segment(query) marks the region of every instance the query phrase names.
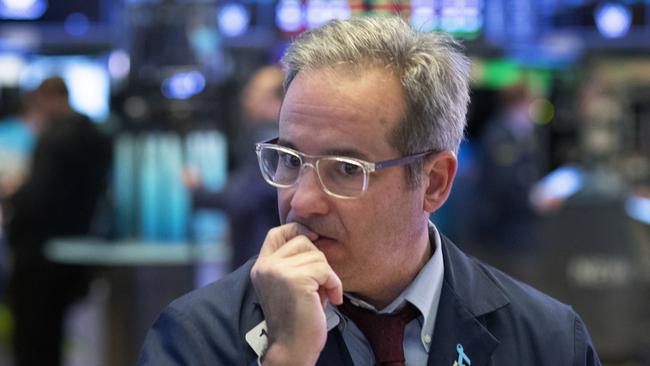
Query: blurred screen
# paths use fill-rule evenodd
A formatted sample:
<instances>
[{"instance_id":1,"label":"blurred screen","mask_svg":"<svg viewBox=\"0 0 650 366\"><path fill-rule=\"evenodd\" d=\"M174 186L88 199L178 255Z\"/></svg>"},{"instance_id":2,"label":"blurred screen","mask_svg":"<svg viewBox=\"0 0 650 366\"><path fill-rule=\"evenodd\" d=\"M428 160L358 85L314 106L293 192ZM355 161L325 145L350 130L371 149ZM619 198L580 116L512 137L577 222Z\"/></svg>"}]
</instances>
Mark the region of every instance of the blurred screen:
<instances>
[{"instance_id":1,"label":"blurred screen","mask_svg":"<svg viewBox=\"0 0 650 366\"><path fill-rule=\"evenodd\" d=\"M72 14L81 14L93 22L101 21L105 17L104 4L107 1L99 0L0 0L0 19L18 21L64 22Z\"/></svg>"},{"instance_id":2,"label":"blurred screen","mask_svg":"<svg viewBox=\"0 0 650 366\"><path fill-rule=\"evenodd\" d=\"M410 1L396 0L392 1L382 0L372 0L368 1L358 0L278 0L276 7L275 19L278 29L287 34L293 34L318 27L332 19L346 19L352 16L365 15L400 14L416 28L423 31L443 31L451 33L458 37L472 39L477 38L480 34L483 24L483 0L414 0Z\"/></svg>"},{"instance_id":3,"label":"blurred screen","mask_svg":"<svg viewBox=\"0 0 650 366\"><path fill-rule=\"evenodd\" d=\"M0 87L14 87L18 86L20 77L20 72L24 67L25 63L25 59L21 55L12 53L0 53L0 70L3 70L0 73Z\"/></svg>"}]
</instances>

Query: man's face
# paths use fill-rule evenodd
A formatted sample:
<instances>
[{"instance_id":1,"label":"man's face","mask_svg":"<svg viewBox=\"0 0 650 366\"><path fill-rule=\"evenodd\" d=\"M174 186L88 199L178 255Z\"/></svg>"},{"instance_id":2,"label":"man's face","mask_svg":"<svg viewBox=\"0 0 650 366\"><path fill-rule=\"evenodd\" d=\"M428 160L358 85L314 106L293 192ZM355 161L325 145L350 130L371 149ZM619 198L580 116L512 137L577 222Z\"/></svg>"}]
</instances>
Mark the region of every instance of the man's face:
<instances>
[{"instance_id":1,"label":"man's face","mask_svg":"<svg viewBox=\"0 0 650 366\"><path fill-rule=\"evenodd\" d=\"M243 109L247 119L252 123L265 123L277 121L278 113L281 101L281 97L278 95L278 91L281 87L283 79L283 73L279 68L267 67L255 73L243 92L241 101Z\"/></svg>"},{"instance_id":2,"label":"man's face","mask_svg":"<svg viewBox=\"0 0 650 366\"><path fill-rule=\"evenodd\" d=\"M393 291L403 284L404 273L421 264L423 253L422 242L417 240L427 229L427 214L423 208L424 188L407 189L404 167L393 167L370 174L368 190L358 198L345 200L330 196L322 190L315 171L310 168L304 168L298 181L293 187L278 190L280 219L283 223L300 222L321 236L314 243L326 256L328 261L342 281L345 291L354 292L371 300L381 296L382 291ZM400 153L387 142L389 134L403 118L404 108L403 88L393 74L383 68L344 69L320 69L301 72L296 76L288 90L280 112L280 143L310 155L343 155L376 162L399 157Z\"/></svg>"}]
</instances>

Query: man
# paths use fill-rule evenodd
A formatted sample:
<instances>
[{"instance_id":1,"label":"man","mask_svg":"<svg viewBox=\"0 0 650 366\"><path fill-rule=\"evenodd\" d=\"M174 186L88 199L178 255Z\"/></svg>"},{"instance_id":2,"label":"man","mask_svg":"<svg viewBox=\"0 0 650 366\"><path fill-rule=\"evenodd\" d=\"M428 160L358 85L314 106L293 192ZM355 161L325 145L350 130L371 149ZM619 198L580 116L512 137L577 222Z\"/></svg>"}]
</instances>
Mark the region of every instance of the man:
<instances>
[{"instance_id":1,"label":"man","mask_svg":"<svg viewBox=\"0 0 650 366\"><path fill-rule=\"evenodd\" d=\"M111 156L110 143L87 117L74 111L68 101L68 90L62 78L54 77L45 80L32 94L33 111L31 115L38 136L28 176L23 184L6 202L7 236L9 246L13 255L13 269L9 285L9 299L15 322L13 342L15 365L60 365L64 315L68 306L85 292L88 273L83 268L50 262L45 257L43 250L45 243L52 238L89 234L91 222L97 202L106 186Z\"/></svg>"},{"instance_id":2,"label":"man","mask_svg":"<svg viewBox=\"0 0 650 366\"><path fill-rule=\"evenodd\" d=\"M2 308L5 298L7 281L9 270L9 262L6 247L2 209L5 198L13 194L23 181L27 168L27 164L34 142L34 136L26 118L29 114L29 100L22 98L18 88L0 88L0 220L0 308Z\"/></svg>"},{"instance_id":3,"label":"man","mask_svg":"<svg viewBox=\"0 0 650 366\"><path fill-rule=\"evenodd\" d=\"M281 226L269 231L258 258L216 283L173 302L159 317L145 341L139 365L313 365L587 365L600 364L582 320L568 307L463 254L428 221L429 214L440 208L449 194L456 169L456 151L462 137L468 100L468 62L450 38L439 34L418 34L397 18L358 18L347 21L336 21L301 36L284 55L286 93L280 113L279 139L256 145L261 168L267 182L277 187Z\"/></svg>"},{"instance_id":4,"label":"man","mask_svg":"<svg viewBox=\"0 0 650 366\"><path fill-rule=\"evenodd\" d=\"M483 193L474 200L475 207L474 234L480 241L473 252L507 273L523 276L532 270L531 261L536 262L538 239L535 234L538 219L529 199L532 188L540 180L541 155L536 142L535 123L530 113L530 107L535 98L525 83L521 82L506 87L499 92L497 110L489 119L479 141L477 161L478 172L475 184Z\"/></svg>"},{"instance_id":5,"label":"man","mask_svg":"<svg viewBox=\"0 0 650 366\"><path fill-rule=\"evenodd\" d=\"M274 65L260 68L253 74L242 93L241 101L243 116L244 144L248 147L239 154L240 164L228 179L227 184L217 192L211 191L203 186L200 176L189 169L185 169L183 178L186 185L192 192L193 208L216 208L224 211L230 218L233 249L232 268L237 268L258 252L268 230L278 225L279 221L276 214L277 196L275 189L264 182L261 178L254 151L250 148L253 143L277 135L278 131L277 119L282 100L282 91L283 73L280 67Z\"/></svg>"}]
</instances>

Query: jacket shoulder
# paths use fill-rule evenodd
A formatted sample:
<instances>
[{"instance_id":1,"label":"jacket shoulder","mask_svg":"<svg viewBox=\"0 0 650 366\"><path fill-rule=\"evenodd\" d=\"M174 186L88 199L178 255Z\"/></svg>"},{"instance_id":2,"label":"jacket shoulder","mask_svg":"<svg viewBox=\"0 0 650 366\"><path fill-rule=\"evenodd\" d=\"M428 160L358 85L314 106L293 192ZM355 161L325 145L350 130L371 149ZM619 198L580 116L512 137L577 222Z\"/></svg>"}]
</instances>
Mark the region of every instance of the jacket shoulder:
<instances>
[{"instance_id":1,"label":"jacket shoulder","mask_svg":"<svg viewBox=\"0 0 650 366\"><path fill-rule=\"evenodd\" d=\"M178 364L199 365L217 364L230 365L247 364L250 358L254 356L245 341L245 332L261 321L261 313L255 305L256 299L249 278L249 274L254 261L251 260L235 271L208 285L193 291L173 301L162 311L145 338L138 365L174 365Z\"/></svg>"},{"instance_id":2,"label":"jacket shoulder","mask_svg":"<svg viewBox=\"0 0 650 366\"><path fill-rule=\"evenodd\" d=\"M216 310L233 313L236 303L241 303L252 285L249 276L254 261L251 260L236 270L226 275L218 280L200 288L194 290L176 299L170 303L169 307L186 312L195 313L202 313L206 311L212 312Z\"/></svg>"},{"instance_id":3,"label":"jacket shoulder","mask_svg":"<svg viewBox=\"0 0 650 366\"><path fill-rule=\"evenodd\" d=\"M507 364L506 360L514 354L521 354L522 359L517 360L519 364L538 365L600 365L598 358L592 344L591 338L582 320L572 307L494 268L475 259L472 259L479 270L483 272L490 281L503 292L510 302L496 311L483 315L482 320L490 331L501 343L492 360L502 360L494 364Z\"/></svg>"},{"instance_id":4,"label":"jacket shoulder","mask_svg":"<svg viewBox=\"0 0 650 366\"><path fill-rule=\"evenodd\" d=\"M509 306L513 312L522 313L521 315L531 317L533 321L537 319L542 320L548 320L554 322L561 322L576 315L574 310L569 306L531 286L491 266L473 258L472 258L478 269L484 273L489 280L505 294L509 301Z\"/></svg>"}]
</instances>

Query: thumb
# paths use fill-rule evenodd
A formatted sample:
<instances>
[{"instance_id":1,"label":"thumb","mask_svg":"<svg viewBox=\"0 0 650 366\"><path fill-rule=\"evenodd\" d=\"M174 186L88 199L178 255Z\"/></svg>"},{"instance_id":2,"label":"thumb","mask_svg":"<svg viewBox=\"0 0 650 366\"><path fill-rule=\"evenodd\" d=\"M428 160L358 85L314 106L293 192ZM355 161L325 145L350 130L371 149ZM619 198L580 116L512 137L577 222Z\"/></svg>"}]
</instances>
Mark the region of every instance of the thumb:
<instances>
[{"instance_id":1,"label":"thumb","mask_svg":"<svg viewBox=\"0 0 650 366\"><path fill-rule=\"evenodd\" d=\"M291 223L279 226L272 229L268 232L264 242L260 251L260 257L271 255L287 242L297 236L301 235L305 235L312 241L317 239L318 235L309 230L307 227L301 224L293 222Z\"/></svg>"}]
</instances>

